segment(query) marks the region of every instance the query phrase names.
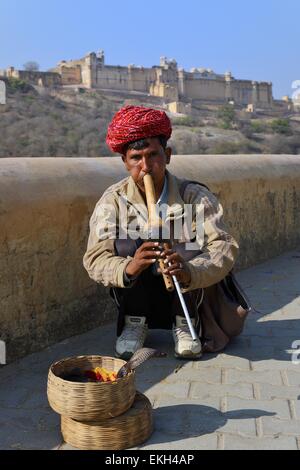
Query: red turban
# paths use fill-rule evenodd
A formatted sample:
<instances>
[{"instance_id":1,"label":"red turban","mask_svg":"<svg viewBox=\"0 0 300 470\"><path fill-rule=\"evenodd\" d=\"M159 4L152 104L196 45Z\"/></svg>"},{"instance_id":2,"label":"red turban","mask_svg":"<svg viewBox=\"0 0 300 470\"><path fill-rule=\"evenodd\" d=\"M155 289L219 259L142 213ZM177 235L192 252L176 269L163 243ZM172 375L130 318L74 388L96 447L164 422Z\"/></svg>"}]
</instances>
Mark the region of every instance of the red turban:
<instances>
[{"instance_id":1,"label":"red turban","mask_svg":"<svg viewBox=\"0 0 300 470\"><path fill-rule=\"evenodd\" d=\"M172 132L171 122L165 112L149 108L134 106L127 106L120 109L115 115L108 128L106 142L110 149L114 152L123 154L126 145L137 140L162 135L168 140L171 136Z\"/></svg>"}]
</instances>

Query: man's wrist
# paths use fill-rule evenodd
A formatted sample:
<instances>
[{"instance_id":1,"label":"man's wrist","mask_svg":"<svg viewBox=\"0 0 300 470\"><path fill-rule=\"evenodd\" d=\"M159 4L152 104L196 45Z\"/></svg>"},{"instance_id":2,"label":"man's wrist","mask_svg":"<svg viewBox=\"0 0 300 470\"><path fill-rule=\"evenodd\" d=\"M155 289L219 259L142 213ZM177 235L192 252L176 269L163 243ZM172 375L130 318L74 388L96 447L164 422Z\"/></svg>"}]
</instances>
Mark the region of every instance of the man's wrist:
<instances>
[{"instance_id":1,"label":"man's wrist","mask_svg":"<svg viewBox=\"0 0 300 470\"><path fill-rule=\"evenodd\" d=\"M137 278L139 274L134 267L134 265L132 261L129 263L128 263L126 267L124 272L129 279L133 279Z\"/></svg>"},{"instance_id":2,"label":"man's wrist","mask_svg":"<svg viewBox=\"0 0 300 470\"><path fill-rule=\"evenodd\" d=\"M127 272L127 268L130 263L128 263L123 272L123 276L124 286L127 287L131 287L135 282L138 276L136 275L131 274L131 270L129 268L129 272Z\"/></svg>"},{"instance_id":3,"label":"man's wrist","mask_svg":"<svg viewBox=\"0 0 300 470\"><path fill-rule=\"evenodd\" d=\"M127 274L125 270L124 273L124 278L128 281L132 281L136 280L138 276L135 276Z\"/></svg>"},{"instance_id":4,"label":"man's wrist","mask_svg":"<svg viewBox=\"0 0 300 470\"><path fill-rule=\"evenodd\" d=\"M136 278L134 277L128 277L125 271L124 270L123 277L125 287L130 286L135 282Z\"/></svg>"},{"instance_id":5,"label":"man's wrist","mask_svg":"<svg viewBox=\"0 0 300 470\"><path fill-rule=\"evenodd\" d=\"M184 273L184 278L182 282L180 283L183 289L184 288L188 288L190 286L191 282L191 272L187 264L186 265L186 269Z\"/></svg>"}]
</instances>

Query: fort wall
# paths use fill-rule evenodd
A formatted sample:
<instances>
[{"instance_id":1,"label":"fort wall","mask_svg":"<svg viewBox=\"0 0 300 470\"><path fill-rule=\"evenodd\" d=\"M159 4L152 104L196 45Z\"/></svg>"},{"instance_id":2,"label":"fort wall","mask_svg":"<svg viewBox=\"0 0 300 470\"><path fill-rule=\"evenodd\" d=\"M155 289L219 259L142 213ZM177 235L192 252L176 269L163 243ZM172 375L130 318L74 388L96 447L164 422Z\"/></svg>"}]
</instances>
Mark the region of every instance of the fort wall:
<instances>
[{"instance_id":1,"label":"fort wall","mask_svg":"<svg viewBox=\"0 0 300 470\"><path fill-rule=\"evenodd\" d=\"M79 78L78 67L81 67L81 84L89 88L107 89L134 92L141 92L164 98L166 102L178 101L180 99L188 101L197 100L228 102L233 99L237 104L244 105L260 103L261 106L270 107L272 103L272 84L264 82L254 82L250 80L236 80L228 71L224 75L218 74L209 69L194 68L189 72L179 69L175 60L161 57L160 64L151 68L139 67L133 65L123 66L106 65L104 59L104 51L97 53L90 53L80 61L62 61L55 70L62 75L62 84L67 84L68 77L76 76L77 81ZM69 67L68 76L65 67Z\"/></svg>"},{"instance_id":2,"label":"fort wall","mask_svg":"<svg viewBox=\"0 0 300 470\"><path fill-rule=\"evenodd\" d=\"M18 71L12 67L4 71L0 71L0 75L24 79L36 85L49 87L77 85L91 89L105 89L124 92L139 92L163 98L166 103L182 100L186 102L196 100L208 102L227 102L232 100L238 105L247 106L252 104L267 108L271 108L273 104L272 83L260 82L249 80L236 80L229 71L223 75L217 74L210 69L200 68L194 68L187 72L177 66L177 61L162 56L159 64L150 68L132 65L124 66L106 65L103 50L97 53L91 52L83 58L78 60L61 61L56 67L47 72L38 72Z\"/></svg>"}]
</instances>

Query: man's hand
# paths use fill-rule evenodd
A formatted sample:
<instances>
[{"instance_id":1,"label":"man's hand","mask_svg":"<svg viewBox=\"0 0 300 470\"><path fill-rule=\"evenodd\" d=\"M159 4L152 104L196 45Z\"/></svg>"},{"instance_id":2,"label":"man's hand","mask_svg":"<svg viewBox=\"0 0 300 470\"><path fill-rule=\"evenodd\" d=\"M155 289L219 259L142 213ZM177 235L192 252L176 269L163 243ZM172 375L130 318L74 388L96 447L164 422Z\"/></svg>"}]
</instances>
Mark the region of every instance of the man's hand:
<instances>
[{"instance_id":1,"label":"man's hand","mask_svg":"<svg viewBox=\"0 0 300 470\"><path fill-rule=\"evenodd\" d=\"M191 281L191 275L186 262L184 260L177 252L171 249L167 249L162 252L161 256L164 260L165 268L162 273L172 276L176 276L178 282L184 285L189 285Z\"/></svg>"},{"instance_id":2,"label":"man's hand","mask_svg":"<svg viewBox=\"0 0 300 470\"><path fill-rule=\"evenodd\" d=\"M144 242L136 251L134 256L131 262L127 266L125 271L128 277L133 276L131 277L136 277L140 274L151 265L153 265L161 255L161 251L159 242Z\"/></svg>"}]
</instances>

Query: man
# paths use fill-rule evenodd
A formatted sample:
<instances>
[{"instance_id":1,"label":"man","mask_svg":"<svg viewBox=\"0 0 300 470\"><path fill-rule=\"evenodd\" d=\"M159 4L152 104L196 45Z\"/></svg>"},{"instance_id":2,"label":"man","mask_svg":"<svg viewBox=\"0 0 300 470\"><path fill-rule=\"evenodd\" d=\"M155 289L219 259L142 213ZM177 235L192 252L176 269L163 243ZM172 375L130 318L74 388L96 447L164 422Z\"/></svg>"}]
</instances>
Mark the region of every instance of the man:
<instances>
[{"instance_id":1,"label":"man","mask_svg":"<svg viewBox=\"0 0 300 470\"><path fill-rule=\"evenodd\" d=\"M216 298L216 290L208 291L211 285L213 290L231 271L238 254L238 243L227 233L222 220L223 209L214 195L203 185L178 179L166 170L171 158L171 148L166 145L172 133L170 120L164 112L142 107L127 106L117 112L108 128L107 145L115 152L120 154L130 176L107 189L97 204L90 222L90 233L87 250L84 256L84 266L93 280L111 288L111 294L116 302L119 312L116 348L116 356L128 360L135 351L143 346L149 328L172 329L175 343L175 356L181 358L196 359L201 356L203 349L209 351L222 350L232 334L211 304ZM151 174L154 184L157 206L164 209L163 219L173 227L171 238L173 248L163 249L161 242L138 236L147 225L147 213L145 189L143 178L147 174ZM183 217L184 204L203 207L203 241L197 236L192 240L194 249L187 249L186 241L192 241L185 235L174 237L174 224ZM157 261L163 258L165 267L163 273L170 276L175 276L180 284L193 324L200 337L196 342L192 340L183 311L176 292L167 292ZM123 232L124 204L126 211L126 237L121 236ZM193 210L191 225L195 228L197 210Z\"/></svg>"}]
</instances>

